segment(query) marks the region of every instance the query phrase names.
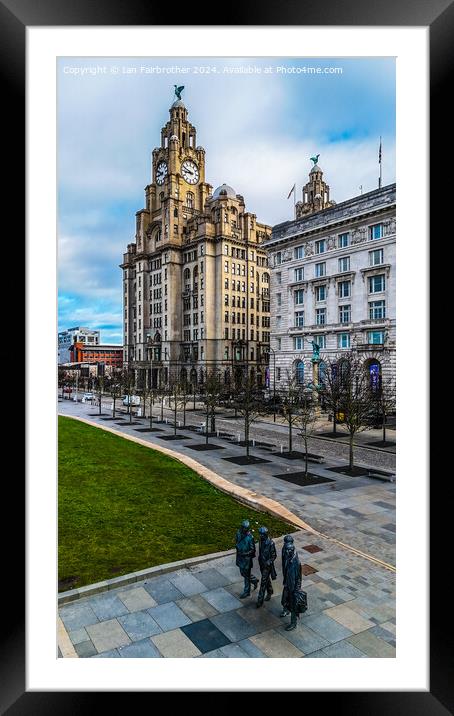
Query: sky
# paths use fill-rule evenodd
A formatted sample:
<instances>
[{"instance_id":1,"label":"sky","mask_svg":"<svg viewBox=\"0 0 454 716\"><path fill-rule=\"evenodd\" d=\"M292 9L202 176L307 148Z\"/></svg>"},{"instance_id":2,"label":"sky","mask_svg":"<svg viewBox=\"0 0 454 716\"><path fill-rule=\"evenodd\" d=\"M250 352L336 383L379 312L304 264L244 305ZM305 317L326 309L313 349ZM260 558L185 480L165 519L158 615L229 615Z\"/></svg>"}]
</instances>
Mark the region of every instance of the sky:
<instances>
[{"instance_id":1,"label":"sky","mask_svg":"<svg viewBox=\"0 0 454 716\"><path fill-rule=\"evenodd\" d=\"M169 109L174 99L174 84L185 86L182 96L191 122L197 128L197 143L206 149L206 180L215 188L225 182L245 198L246 208L257 215L257 221L272 225L293 219L293 197L286 199L295 182L298 201L311 167L310 156L320 154L318 163L330 188L330 198L338 203L378 186L378 149L381 135L383 185L395 182L395 62L393 58L144 58L60 58L57 67L58 93L58 212L59 330L79 325L100 330L102 343L122 343L122 273L119 267L128 243L134 240L136 211L144 207L144 188L151 180L151 152L160 142L160 130L169 118ZM330 72L327 68L340 68L342 72ZM307 68L322 68L317 74Z\"/></svg>"}]
</instances>

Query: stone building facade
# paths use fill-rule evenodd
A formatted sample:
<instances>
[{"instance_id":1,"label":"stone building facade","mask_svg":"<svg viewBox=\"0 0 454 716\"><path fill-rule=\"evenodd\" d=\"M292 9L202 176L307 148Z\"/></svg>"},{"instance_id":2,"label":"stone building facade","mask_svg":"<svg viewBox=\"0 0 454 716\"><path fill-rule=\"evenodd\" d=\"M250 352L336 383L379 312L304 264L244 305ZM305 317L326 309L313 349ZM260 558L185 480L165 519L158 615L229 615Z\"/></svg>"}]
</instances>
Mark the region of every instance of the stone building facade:
<instances>
[{"instance_id":1,"label":"stone building facade","mask_svg":"<svg viewBox=\"0 0 454 716\"><path fill-rule=\"evenodd\" d=\"M396 318L396 185L392 184L366 193L338 204L330 201L321 169L316 165L311 171L304 201L299 203L298 218L273 227L272 236L266 243L271 273L271 339L270 386L283 387L290 375L296 375L300 382L307 384L312 381L313 373L311 358L313 353L312 340L320 346L320 357L330 359L350 349L358 351L372 375L395 376ZM329 207L320 209L322 202Z\"/></svg>"},{"instance_id":2,"label":"stone building facade","mask_svg":"<svg viewBox=\"0 0 454 716\"><path fill-rule=\"evenodd\" d=\"M234 371L249 371L263 384L267 378L267 360L270 332L270 280L267 255L263 245L271 234L271 227L257 222L256 215L247 211L243 196L224 183L213 192L205 177L205 150L197 144L196 128L189 122L187 109L180 99L171 105L169 120L162 129L160 146L152 151L152 182L145 189L145 207L136 213L135 240L128 245L121 266L123 271L124 363L136 371L138 383L145 380L154 387L168 383L170 373L184 377L192 384L201 383L211 369L216 368L228 383Z\"/></svg>"}]
</instances>

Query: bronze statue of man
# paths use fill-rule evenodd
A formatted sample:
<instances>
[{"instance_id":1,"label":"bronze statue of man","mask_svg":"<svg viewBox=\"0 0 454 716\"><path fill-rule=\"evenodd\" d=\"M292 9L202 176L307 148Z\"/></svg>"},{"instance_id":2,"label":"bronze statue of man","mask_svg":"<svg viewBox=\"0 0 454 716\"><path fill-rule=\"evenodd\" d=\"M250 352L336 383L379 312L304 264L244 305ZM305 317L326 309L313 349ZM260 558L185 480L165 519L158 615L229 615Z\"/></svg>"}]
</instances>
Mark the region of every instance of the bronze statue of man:
<instances>
[{"instance_id":1,"label":"bronze statue of man","mask_svg":"<svg viewBox=\"0 0 454 716\"><path fill-rule=\"evenodd\" d=\"M259 539L259 551L258 560L261 572L261 580L257 603L257 608L261 607L264 601L270 600L273 593L272 583L271 580L275 580L277 575L274 564L277 555L274 541L272 540L266 527L263 526L259 528L260 541Z\"/></svg>"},{"instance_id":2,"label":"bronze statue of man","mask_svg":"<svg viewBox=\"0 0 454 716\"><path fill-rule=\"evenodd\" d=\"M282 552L283 584L283 591L281 601L283 609L281 617L287 616L290 612L291 618L290 624L285 628L288 631L295 629L297 625L297 619L302 612L306 610L307 606L306 595L301 589L302 575L302 567L291 535L287 535L284 539L284 544Z\"/></svg>"},{"instance_id":3,"label":"bronze statue of man","mask_svg":"<svg viewBox=\"0 0 454 716\"><path fill-rule=\"evenodd\" d=\"M241 576L244 578L244 587L243 592L239 598L241 599L250 596L250 587L251 581L255 590L259 581L252 573L252 569L253 559L256 555L256 551L254 538L250 530L250 524L248 520L243 520L240 528L236 534L236 564L239 568Z\"/></svg>"}]
</instances>

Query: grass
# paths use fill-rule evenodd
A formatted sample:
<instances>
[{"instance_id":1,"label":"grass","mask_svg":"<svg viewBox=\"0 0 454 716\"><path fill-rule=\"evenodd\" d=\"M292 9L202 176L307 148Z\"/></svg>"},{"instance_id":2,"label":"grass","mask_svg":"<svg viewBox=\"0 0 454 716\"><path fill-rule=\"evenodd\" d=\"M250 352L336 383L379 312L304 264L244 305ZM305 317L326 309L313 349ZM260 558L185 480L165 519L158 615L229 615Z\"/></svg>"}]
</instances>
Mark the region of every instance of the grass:
<instances>
[{"instance_id":1,"label":"grass","mask_svg":"<svg viewBox=\"0 0 454 716\"><path fill-rule=\"evenodd\" d=\"M58 515L59 533L59 590L63 591L160 564L233 548L235 532L242 520L249 519L257 541L259 525L265 524L274 537L296 530L293 526L242 504L214 487L185 465L161 453L81 422L60 416L58 441L59 445Z\"/></svg>"}]
</instances>

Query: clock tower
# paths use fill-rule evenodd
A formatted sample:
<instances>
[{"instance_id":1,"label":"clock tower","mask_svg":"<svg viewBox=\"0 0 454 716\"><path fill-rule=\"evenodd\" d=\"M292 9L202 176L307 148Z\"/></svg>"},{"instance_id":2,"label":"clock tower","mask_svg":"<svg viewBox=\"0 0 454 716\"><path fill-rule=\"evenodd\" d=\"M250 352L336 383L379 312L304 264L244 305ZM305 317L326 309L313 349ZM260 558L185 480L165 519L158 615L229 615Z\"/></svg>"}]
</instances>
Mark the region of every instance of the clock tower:
<instances>
[{"instance_id":1,"label":"clock tower","mask_svg":"<svg viewBox=\"0 0 454 716\"><path fill-rule=\"evenodd\" d=\"M225 183L213 192L205 177L205 150L197 144L197 130L188 120L188 111L179 97L169 109L169 119L161 130L160 145L152 151L151 183L145 187L145 207L137 212L135 237L123 257L124 339L124 364L135 369L138 388L145 383L154 387L185 378L192 384L201 383L211 369L222 369L226 381L236 359L243 370L250 370L265 380L265 367L269 338L269 275L265 250L260 245L270 233L270 227L258 223L254 214L247 213L243 198Z\"/></svg>"}]
</instances>

